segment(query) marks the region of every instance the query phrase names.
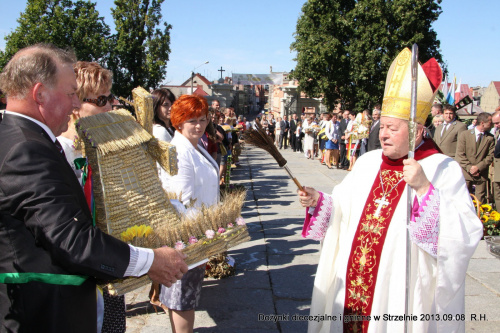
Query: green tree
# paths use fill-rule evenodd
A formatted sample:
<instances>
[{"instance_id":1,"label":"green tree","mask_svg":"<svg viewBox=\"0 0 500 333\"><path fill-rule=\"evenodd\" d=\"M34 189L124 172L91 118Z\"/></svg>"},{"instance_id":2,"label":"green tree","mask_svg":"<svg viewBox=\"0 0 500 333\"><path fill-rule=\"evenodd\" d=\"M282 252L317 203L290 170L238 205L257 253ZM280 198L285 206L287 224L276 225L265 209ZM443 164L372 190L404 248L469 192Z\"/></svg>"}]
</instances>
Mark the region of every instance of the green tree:
<instances>
[{"instance_id":1,"label":"green tree","mask_svg":"<svg viewBox=\"0 0 500 333\"><path fill-rule=\"evenodd\" d=\"M380 0L329 0L325 1L310 0L303 6L302 14L297 23L296 38L290 49L297 51L297 66L293 75L299 82L300 89L312 97L323 97L326 105L331 109L337 100L342 101L345 107L357 111L364 109L382 101L385 84L386 75L392 61L404 47L410 47L414 43L419 44L419 58L422 63L433 57L443 64L439 48L440 43L431 25L438 17L441 12L440 4L442 0L400 0L396 1ZM327 22L328 24L312 24L308 22ZM319 69L313 64L320 64Z\"/></svg>"},{"instance_id":2,"label":"green tree","mask_svg":"<svg viewBox=\"0 0 500 333\"><path fill-rule=\"evenodd\" d=\"M173 27L165 22L162 23L161 6L164 0L115 0L115 7L112 12L116 27L116 33L111 39L111 52L107 67L113 71L115 84L113 89L116 95L129 96L133 88L140 86L147 88L156 88L166 75L166 66L170 52L170 35L169 30Z\"/></svg>"},{"instance_id":3,"label":"green tree","mask_svg":"<svg viewBox=\"0 0 500 333\"><path fill-rule=\"evenodd\" d=\"M352 33L350 24L346 19L345 15L353 9L355 4L354 0L327 1L323 0L310 0L302 6L302 14L297 23L295 35L295 40L291 45L291 49L297 51L297 64L291 76L299 81L299 88L311 97L323 97L327 106L332 107L337 99L344 99L351 94L347 93L350 88L345 79L349 76L349 63L348 50Z\"/></svg>"},{"instance_id":4,"label":"green tree","mask_svg":"<svg viewBox=\"0 0 500 333\"><path fill-rule=\"evenodd\" d=\"M52 43L60 47L73 47L79 60L92 61L98 61L106 55L109 49L107 38L110 33L109 27L95 8L95 3L79 0L75 2L68 0L28 0L26 8L18 20L19 25L15 30L5 37L6 43L5 51L0 54L0 68L3 68L10 58L20 49L33 44L43 42Z\"/></svg>"}]
</instances>

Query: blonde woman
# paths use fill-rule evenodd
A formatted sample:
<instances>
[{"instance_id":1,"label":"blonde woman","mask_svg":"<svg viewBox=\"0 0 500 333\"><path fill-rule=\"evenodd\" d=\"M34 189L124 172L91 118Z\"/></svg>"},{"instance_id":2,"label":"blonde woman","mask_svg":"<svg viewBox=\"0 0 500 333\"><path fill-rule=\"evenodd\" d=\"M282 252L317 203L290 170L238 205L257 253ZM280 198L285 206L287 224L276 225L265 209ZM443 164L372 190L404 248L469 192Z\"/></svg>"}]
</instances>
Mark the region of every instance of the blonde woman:
<instances>
[{"instance_id":1,"label":"blonde woman","mask_svg":"<svg viewBox=\"0 0 500 333\"><path fill-rule=\"evenodd\" d=\"M79 137L75 127L75 121L83 117L91 116L106 112L111 111L114 98L110 91L112 86L112 73L98 64L93 62L88 62L80 61L75 64L74 69L76 75L77 89L77 95L82 102L80 108L74 109L72 114L68 123L68 130L60 135L58 139L65 153L66 158L73 169L79 180L82 184L82 172L74 161L83 156L79 142ZM103 304L98 302L98 332L125 332L126 327L125 300L124 296L111 296L105 288L102 293L104 309L99 309L99 304Z\"/></svg>"},{"instance_id":2,"label":"blonde woman","mask_svg":"<svg viewBox=\"0 0 500 333\"><path fill-rule=\"evenodd\" d=\"M81 102L81 107L73 110L68 123L68 129L59 136L58 139L62 146L69 164L70 164L81 183L82 172L74 163L75 159L82 157L81 147L80 147L78 134L75 128L75 122L80 118L94 115L112 110L112 105L114 98L110 91L112 86L112 73L108 70L96 63L90 62L79 61L74 66L77 82L77 94Z\"/></svg>"},{"instance_id":3,"label":"blonde woman","mask_svg":"<svg viewBox=\"0 0 500 333\"><path fill-rule=\"evenodd\" d=\"M275 143L276 147L279 147L279 140L281 132L281 122L282 118L280 117L278 117L276 121L275 128Z\"/></svg>"}]
</instances>

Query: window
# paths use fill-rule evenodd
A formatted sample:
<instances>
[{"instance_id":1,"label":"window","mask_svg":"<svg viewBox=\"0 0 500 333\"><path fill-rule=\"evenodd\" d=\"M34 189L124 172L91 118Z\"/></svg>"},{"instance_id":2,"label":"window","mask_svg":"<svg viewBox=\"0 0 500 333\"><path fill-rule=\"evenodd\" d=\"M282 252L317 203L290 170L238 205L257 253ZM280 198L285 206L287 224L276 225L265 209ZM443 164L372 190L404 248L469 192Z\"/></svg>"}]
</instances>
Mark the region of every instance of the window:
<instances>
[{"instance_id":1,"label":"window","mask_svg":"<svg viewBox=\"0 0 500 333\"><path fill-rule=\"evenodd\" d=\"M132 190L139 188L139 186L137 178L135 173L133 167L129 167L120 170L124 186L127 191Z\"/></svg>"}]
</instances>

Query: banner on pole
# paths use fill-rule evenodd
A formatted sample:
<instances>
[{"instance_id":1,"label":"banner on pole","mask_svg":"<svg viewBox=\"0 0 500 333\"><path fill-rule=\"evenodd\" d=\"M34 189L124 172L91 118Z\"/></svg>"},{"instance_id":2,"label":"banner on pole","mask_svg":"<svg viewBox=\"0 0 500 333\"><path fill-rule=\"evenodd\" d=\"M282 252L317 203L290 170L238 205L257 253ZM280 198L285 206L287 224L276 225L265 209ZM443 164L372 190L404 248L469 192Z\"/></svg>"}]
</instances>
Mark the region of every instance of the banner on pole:
<instances>
[{"instance_id":1,"label":"banner on pole","mask_svg":"<svg viewBox=\"0 0 500 333\"><path fill-rule=\"evenodd\" d=\"M233 85L239 85L237 84L246 85L279 85L283 84L283 74L238 74L232 73L232 79Z\"/></svg>"}]
</instances>

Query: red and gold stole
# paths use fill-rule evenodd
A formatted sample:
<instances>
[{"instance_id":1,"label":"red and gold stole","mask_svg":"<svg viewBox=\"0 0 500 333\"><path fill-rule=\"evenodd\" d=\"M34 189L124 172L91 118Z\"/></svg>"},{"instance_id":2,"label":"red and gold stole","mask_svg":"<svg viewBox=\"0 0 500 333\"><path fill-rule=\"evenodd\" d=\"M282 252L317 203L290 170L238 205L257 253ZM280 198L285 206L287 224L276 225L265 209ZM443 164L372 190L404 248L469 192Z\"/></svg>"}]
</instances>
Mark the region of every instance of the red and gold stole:
<instances>
[{"instance_id":1,"label":"red and gold stole","mask_svg":"<svg viewBox=\"0 0 500 333\"><path fill-rule=\"evenodd\" d=\"M344 332L367 332L369 321L361 320L371 314L372 303L374 298L374 293L381 256L388 228L405 187L406 183L402 180L403 174L403 161L406 157L396 160L392 160L382 155L382 164L373 184L366 202L354 237L347 268L346 279L346 291L344 307L344 316L356 316L347 322L344 319ZM438 152L437 148L432 140L426 140L415 153L415 159L419 160ZM379 205L383 205L378 215L376 213ZM385 195L386 204L380 202ZM380 178L383 182L383 191Z\"/></svg>"}]
</instances>

